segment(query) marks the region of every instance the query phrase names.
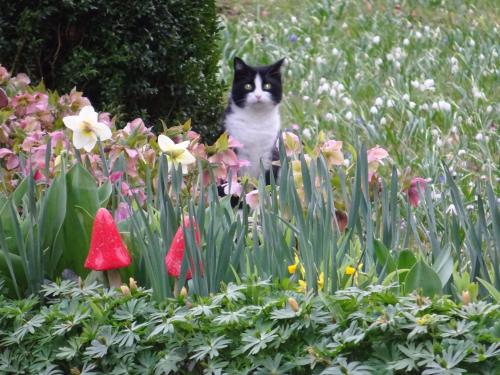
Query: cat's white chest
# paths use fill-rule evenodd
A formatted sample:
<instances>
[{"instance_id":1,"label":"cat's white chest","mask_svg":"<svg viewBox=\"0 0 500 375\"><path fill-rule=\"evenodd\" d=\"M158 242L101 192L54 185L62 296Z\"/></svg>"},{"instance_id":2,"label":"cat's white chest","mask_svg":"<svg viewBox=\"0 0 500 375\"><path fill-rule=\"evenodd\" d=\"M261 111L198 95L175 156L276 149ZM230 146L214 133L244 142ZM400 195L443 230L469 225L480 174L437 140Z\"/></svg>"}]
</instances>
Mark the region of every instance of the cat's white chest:
<instances>
[{"instance_id":1,"label":"cat's white chest","mask_svg":"<svg viewBox=\"0 0 500 375\"><path fill-rule=\"evenodd\" d=\"M250 166L242 169L240 174L245 174L254 177L258 177L260 173L260 161L262 160L265 169L271 168L271 161L272 151L275 146L280 126L280 118L278 105L268 110L257 110L233 106L232 112L227 115L225 121L225 127L229 134L244 145L238 149L238 158L242 160L249 160Z\"/></svg>"}]
</instances>

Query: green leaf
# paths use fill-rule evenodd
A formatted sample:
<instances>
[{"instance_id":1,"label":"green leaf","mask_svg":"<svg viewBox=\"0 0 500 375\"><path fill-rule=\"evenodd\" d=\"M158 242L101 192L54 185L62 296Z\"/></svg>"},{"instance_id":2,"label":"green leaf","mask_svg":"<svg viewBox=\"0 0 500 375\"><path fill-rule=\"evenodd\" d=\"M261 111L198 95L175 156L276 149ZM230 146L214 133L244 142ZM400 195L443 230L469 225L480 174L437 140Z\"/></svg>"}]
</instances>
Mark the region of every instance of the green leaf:
<instances>
[{"instance_id":1,"label":"green leaf","mask_svg":"<svg viewBox=\"0 0 500 375\"><path fill-rule=\"evenodd\" d=\"M16 188L14 192L12 197L15 205L18 206L20 205L24 196L26 195L28 187L28 178L30 177L25 177L19 184Z\"/></svg>"},{"instance_id":2,"label":"green leaf","mask_svg":"<svg viewBox=\"0 0 500 375\"><path fill-rule=\"evenodd\" d=\"M397 269L396 264L389 251L385 246L380 240L374 239L374 248L376 257L380 266L386 269L386 273L390 273Z\"/></svg>"},{"instance_id":3,"label":"green leaf","mask_svg":"<svg viewBox=\"0 0 500 375\"><path fill-rule=\"evenodd\" d=\"M485 280L482 279L478 277L477 279L488 291L493 299L498 303L500 303L500 292L499 290L495 288L495 286Z\"/></svg>"},{"instance_id":4,"label":"green leaf","mask_svg":"<svg viewBox=\"0 0 500 375\"><path fill-rule=\"evenodd\" d=\"M432 267L436 272L440 279L442 287L444 287L450 278L453 272L454 266L453 261L453 257L449 248L442 249L437 258L433 263Z\"/></svg>"},{"instance_id":5,"label":"green leaf","mask_svg":"<svg viewBox=\"0 0 500 375\"><path fill-rule=\"evenodd\" d=\"M96 212L100 206L99 195L95 180L89 172L85 170L81 164L75 164L68 173L66 177L67 183L67 203L66 218L63 227L63 236L64 240L62 245L64 250L61 263L59 269L70 268L78 274L82 275L86 273L83 266L85 260L88 252L93 221Z\"/></svg>"},{"instance_id":6,"label":"green leaf","mask_svg":"<svg viewBox=\"0 0 500 375\"><path fill-rule=\"evenodd\" d=\"M412 267L405 280L405 291L408 293L418 289L421 289L424 295L431 297L437 294L441 294L441 281L439 277L433 269L423 262L423 260L420 260Z\"/></svg>"},{"instance_id":7,"label":"green leaf","mask_svg":"<svg viewBox=\"0 0 500 375\"><path fill-rule=\"evenodd\" d=\"M98 188L98 193L100 205L102 207L106 207L113 190L112 184L108 181L105 182L105 183Z\"/></svg>"},{"instance_id":8,"label":"green leaf","mask_svg":"<svg viewBox=\"0 0 500 375\"><path fill-rule=\"evenodd\" d=\"M415 256L413 252L410 250L403 250L399 253L398 262L398 269L409 269L413 267L417 261Z\"/></svg>"},{"instance_id":9,"label":"green leaf","mask_svg":"<svg viewBox=\"0 0 500 375\"><path fill-rule=\"evenodd\" d=\"M63 173L54 179L46 194L44 195L39 216L39 226L42 250L46 252L48 260L46 264L48 275L53 277L53 273L61 257L63 249L56 245L56 240L60 233L66 214L67 192L65 174Z\"/></svg>"}]
</instances>

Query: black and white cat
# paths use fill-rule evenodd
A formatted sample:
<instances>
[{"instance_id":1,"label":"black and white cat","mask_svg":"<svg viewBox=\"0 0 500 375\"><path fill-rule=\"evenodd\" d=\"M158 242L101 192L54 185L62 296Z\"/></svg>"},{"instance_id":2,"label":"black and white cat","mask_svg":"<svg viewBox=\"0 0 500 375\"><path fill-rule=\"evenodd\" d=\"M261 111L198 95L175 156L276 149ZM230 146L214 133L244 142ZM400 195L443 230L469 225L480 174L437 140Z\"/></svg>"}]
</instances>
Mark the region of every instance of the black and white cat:
<instances>
[{"instance_id":1,"label":"black and white cat","mask_svg":"<svg viewBox=\"0 0 500 375\"><path fill-rule=\"evenodd\" d=\"M273 155L276 151L276 143L280 129L280 118L279 107L282 97L282 83L280 69L285 59L282 59L271 65L253 67L248 65L241 59L237 57L234 60L234 78L229 101L224 120L224 129L234 138L244 145L237 150L239 159L250 161L250 166L242 168L239 175L246 175L252 177L258 177L260 173L260 163L261 159L266 172L272 168Z\"/></svg>"}]
</instances>

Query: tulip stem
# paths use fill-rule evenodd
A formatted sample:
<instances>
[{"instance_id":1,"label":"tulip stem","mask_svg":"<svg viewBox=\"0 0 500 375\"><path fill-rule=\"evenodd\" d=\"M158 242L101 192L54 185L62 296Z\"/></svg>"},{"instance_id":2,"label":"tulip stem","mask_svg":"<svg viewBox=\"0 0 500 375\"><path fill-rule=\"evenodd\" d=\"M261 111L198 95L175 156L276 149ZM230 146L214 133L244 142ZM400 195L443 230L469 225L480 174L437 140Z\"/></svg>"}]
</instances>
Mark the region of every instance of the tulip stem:
<instances>
[{"instance_id":1,"label":"tulip stem","mask_svg":"<svg viewBox=\"0 0 500 375\"><path fill-rule=\"evenodd\" d=\"M118 269L107 270L107 275L110 288L119 288L122 284L122 282L120 274L118 270Z\"/></svg>"}]
</instances>

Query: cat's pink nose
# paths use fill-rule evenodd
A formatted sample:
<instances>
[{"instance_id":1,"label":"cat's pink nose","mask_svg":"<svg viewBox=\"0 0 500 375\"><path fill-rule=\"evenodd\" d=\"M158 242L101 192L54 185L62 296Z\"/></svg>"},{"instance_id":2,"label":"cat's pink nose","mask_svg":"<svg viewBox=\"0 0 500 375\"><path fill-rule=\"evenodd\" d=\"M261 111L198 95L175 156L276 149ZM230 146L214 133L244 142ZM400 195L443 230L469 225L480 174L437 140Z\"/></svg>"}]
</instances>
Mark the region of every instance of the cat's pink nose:
<instances>
[{"instance_id":1,"label":"cat's pink nose","mask_svg":"<svg viewBox=\"0 0 500 375\"><path fill-rule=\"evenodd\" d=\"M258 94L255 95L255 96L257 100L260 100L262 96Z\"/></svg>"}]
</instances>

